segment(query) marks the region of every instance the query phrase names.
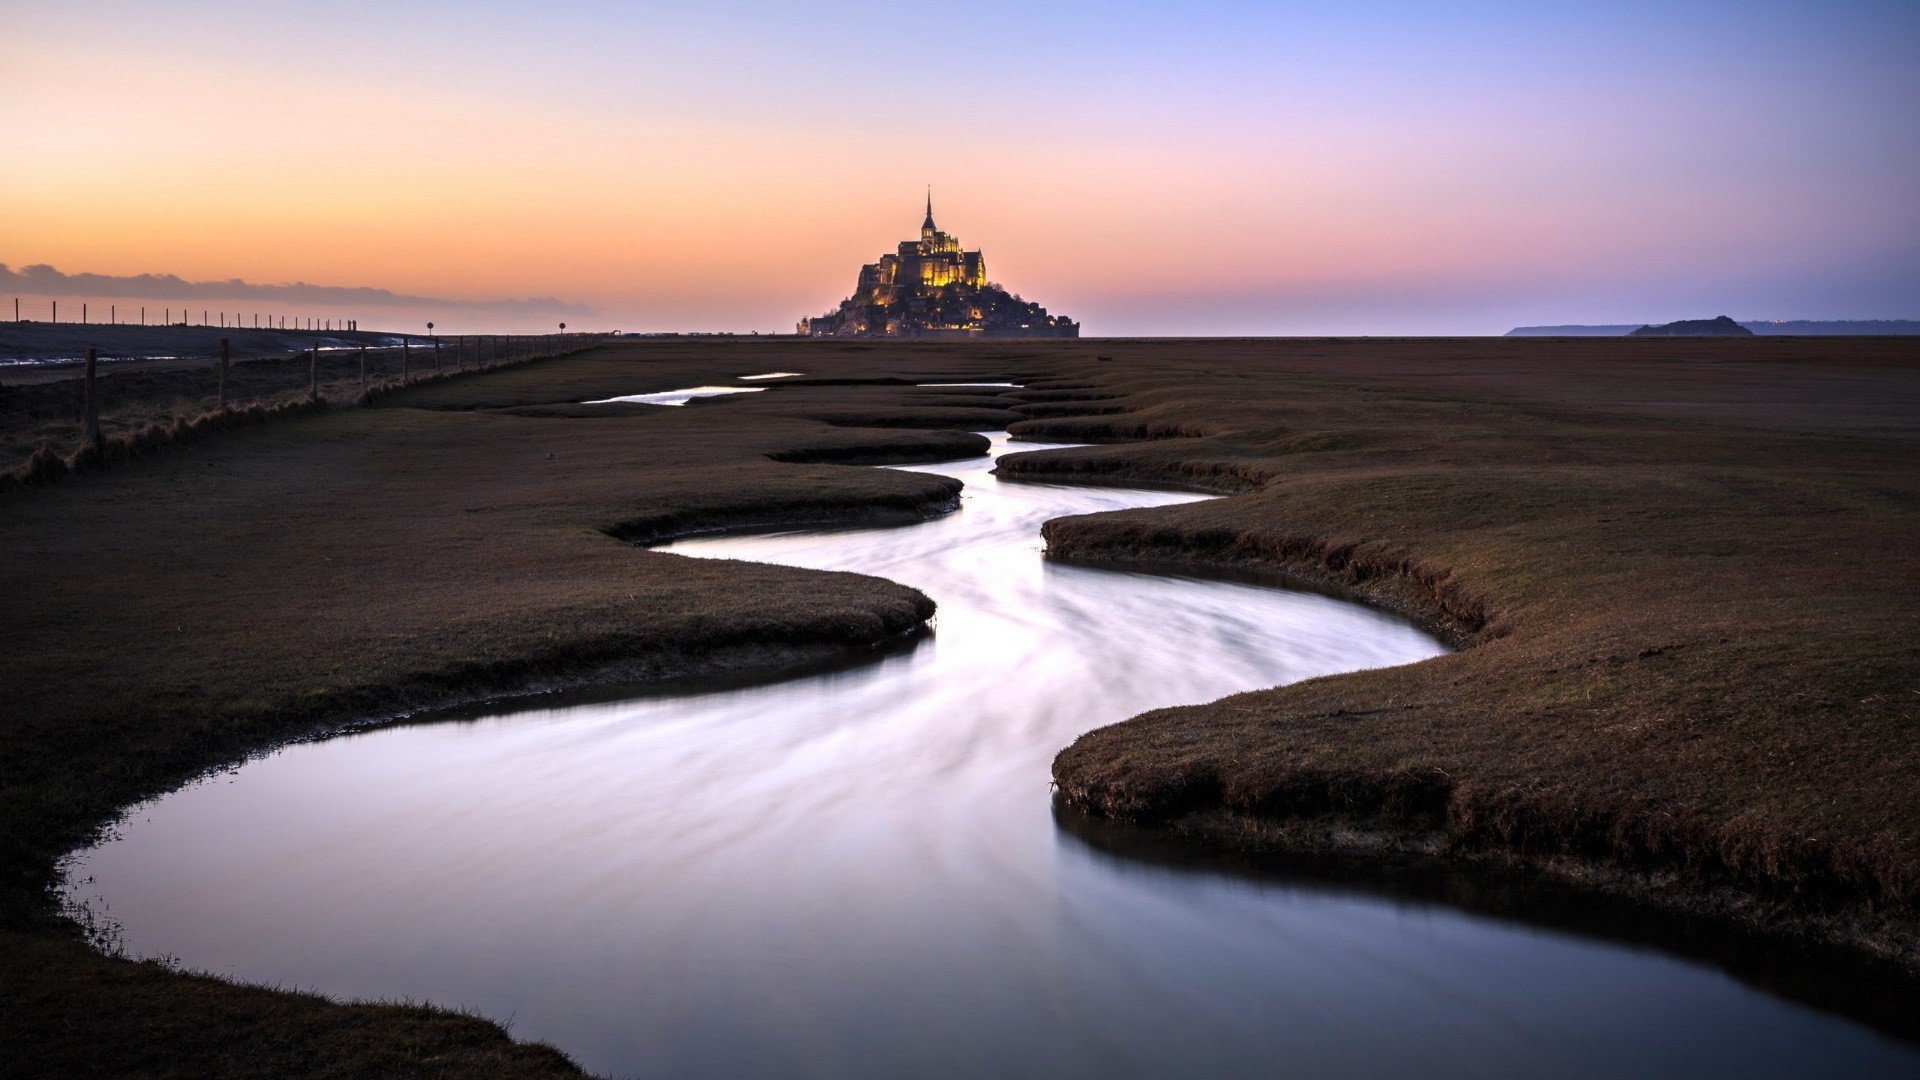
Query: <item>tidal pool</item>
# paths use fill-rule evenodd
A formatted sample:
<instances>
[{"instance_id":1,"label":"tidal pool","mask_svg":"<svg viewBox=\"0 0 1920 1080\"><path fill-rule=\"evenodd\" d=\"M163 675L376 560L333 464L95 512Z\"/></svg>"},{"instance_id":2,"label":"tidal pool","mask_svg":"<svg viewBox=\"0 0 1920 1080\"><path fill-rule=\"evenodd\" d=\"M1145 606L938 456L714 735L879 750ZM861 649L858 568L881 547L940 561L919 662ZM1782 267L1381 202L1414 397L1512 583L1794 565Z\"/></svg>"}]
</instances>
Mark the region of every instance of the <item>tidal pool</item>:
<instances>
[{"instance_id":1,"label":"tidal pool","mask_svg":"<svg viewBox=\"0 0 1920 1080\"><path fill-rule=\"evenodd\" d=\"M229 976L352 997L427 1000L510 1021L516 1036L556 1043L592 1071L652 1077L917 1077L1914 1075L1920 1053L1863 1026L1764 994L1711 967L1662 953L1358 889L1113 856L1055 825L1048 788L1051 756L1081 732L1146 710L1346 670L1421 661L1443 647L1405 621L1336 599L1240 583L1061 566L1043 561L1037 529L1048 517L1196 499L1175 493L996 482L985 458L923 468L967 482L959 513L912 527L690 540L672 552L864 571L921 587L940 603L935 636L871 664L764 685L575 705L527 699L460 720L386 728L286 748L136 809L114 838L71 859L68 898L118 926L126 950Z\"/></svg>"}]
</instances>

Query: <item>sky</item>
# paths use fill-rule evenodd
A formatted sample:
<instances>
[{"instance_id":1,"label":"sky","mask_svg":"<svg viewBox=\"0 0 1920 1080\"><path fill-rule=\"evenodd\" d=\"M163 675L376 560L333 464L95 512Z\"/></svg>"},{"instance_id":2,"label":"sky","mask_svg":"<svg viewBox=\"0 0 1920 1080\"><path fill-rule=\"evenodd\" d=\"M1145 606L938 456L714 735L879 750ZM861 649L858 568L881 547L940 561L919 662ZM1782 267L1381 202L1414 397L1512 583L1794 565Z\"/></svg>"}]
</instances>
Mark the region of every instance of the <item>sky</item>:
<instances>
[{"instance_id":1,"label":"sky","mask_svg":"<svg viewBox=\"0 0 1920 1080\"><path fill-rule=\"evenodd\" d=\"M849 294L859 267L916 233L929 183L940 225L984 253L991 278L1082 323L1086 335L1488 334L1526 323L1633 323L1728 314L1740 319L1920 317L1920 3L1843 3L1057 3L980 0L958 5L786 2L367 2L0 0L0 263L62 272L386 290L390 302L294 292L193 300L386 324L436 318L443 332L545 328L784 331Z\"/></svg>"}]
</instances>

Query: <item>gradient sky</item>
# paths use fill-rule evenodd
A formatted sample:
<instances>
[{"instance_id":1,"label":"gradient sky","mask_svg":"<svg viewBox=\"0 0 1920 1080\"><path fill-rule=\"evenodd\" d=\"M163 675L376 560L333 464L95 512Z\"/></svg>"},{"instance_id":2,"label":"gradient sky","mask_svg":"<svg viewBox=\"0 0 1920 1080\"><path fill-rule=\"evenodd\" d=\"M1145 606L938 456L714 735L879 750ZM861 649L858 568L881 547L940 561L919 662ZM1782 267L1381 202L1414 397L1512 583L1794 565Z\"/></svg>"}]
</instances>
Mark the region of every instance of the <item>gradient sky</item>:
<instances>
[{"instance_id":1,"label":"gradient sky","mask_svg":"<svg viewBox=\"0 0 1920 1080\"><path fill-rule=\"evenodd\" d=\"M917 230L923 184L933 183L938 216L1006 287L1084 321L1086 334L1498 333L1517 323L1636 322L1725 314L1741 318L1920 317L1920 3L1033 3L990 0L961 4L543 2L69 2L1 5L0 262L82 272L323 283L461 299L553 296L594 306L589 328L782 330L846 296L859 267ZM445 330L508 329L513 319L467 310L440 319Z\"/></svg>"}]
</instances>

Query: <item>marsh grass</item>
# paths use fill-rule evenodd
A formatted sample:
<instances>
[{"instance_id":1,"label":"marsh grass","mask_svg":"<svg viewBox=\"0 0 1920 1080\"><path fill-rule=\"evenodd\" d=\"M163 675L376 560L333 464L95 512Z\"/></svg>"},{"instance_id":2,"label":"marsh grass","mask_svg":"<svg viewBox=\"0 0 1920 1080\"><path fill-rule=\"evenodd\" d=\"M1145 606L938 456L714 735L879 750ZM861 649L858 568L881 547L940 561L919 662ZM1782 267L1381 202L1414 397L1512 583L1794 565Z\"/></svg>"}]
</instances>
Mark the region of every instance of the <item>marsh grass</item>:
<instances>
[{"instance_id":1,"label":"marsh grass","mask_svg":"<svg viewBox=\"0 0 1920 1080\"><path fill-rule=\"evenodd\" d=\"M285 414L241 409L134 439L76 482L16 487L0 505L0 592L9 599L0 638L0 684L8 688L0 746L0 1058L42 1075L572 1075L557 1051L512 1043L496 1024L434 1009L337 1003L178 972L94 953L48 892L57 860L130 804L276 744L351 724L500 695L614 682L634 684L874 655L926 623L934 607L922 593L871 577L675 556L625 545L615 535L642 529L651 537L763 518L839 522L939 512L956 494L951 478L835 462L952 460L985 448L902 384L859 399L864 415L912 421L878 429L836 426L766 407L515 413L538 402L667 389L777 367L730 350L665 350L633 345L461 376L376 386L358 409L293 402ZM866 370L912 378L974 373L964 355L857 360ZM800 412L830 404L833 391L816 389Z\"/></svg>"},{"instance_id":2,"label":"marsh grass","mask_svg":"<svg viewBox=\"0 0 1920 1080\"><path fill-rule=\"evenodd\" d=\"M249 753L341 723L604 677L683 675L686 657L853 653L921 623L932 608L916 591L866 576L675 556L625 545L691 529L937 511L953 496L945 477L844 464L948 459L979 452L981 430L1013 418L1015 438L1100 444L1005 456L1005 478L1205 487L1233 498L1050 522L1048 547L1061 557L1281 573L1425 616L1467 648L1418 665L1332 677L1148 715L1088 734L1055 761L1063 798L1112 819L1167 820L1226 844L1400 834L1439 858L1509 856L1577 881L1913 964L1920 853L1920 725L1916 720L1920 362L1913 341L1757 338L1735 342L1612 340L1147 341L1005 345L742 341L630 343L471 377L382 389L359 408L318 411L130 457L82 481L16 489L0 507L6 717L0 738L0 1058L51 1075L568 1075L558 1052L512 1043L497 1025L437 1009L338 1003L101 956L85 947L46 894L55 860L126 805ZM769 369L813 372L774 391L680 408L579 406L585 400L722 382ZM938 380L1025 382L1020 393L981 395L911 385ZM192 395L154 392L176 416Z\"/></svg>"},{"instance_id":3,"label":"marsh grass","mask_svg":"<svg viewBox=\"0 0 1920 1080\"><path fill-rule=\"evenodd\" d=\"M1048 552L1066 558L1270 568L1424 617L1467 649L1416 666L1336 677L1148 715L1085 735L1055 761L1055 777L1069 805L1126 820L1347 820L1435 835L1451 848L1589 865L1594 880L1681 908L1730 889L1747 897L1737 916L1787 932L1837 940L1920 968L1920 747L1916 500L1920 476L1920 354L1899 339L1760 340L1737 343L1562 342L1533 349L1503 341L1168 343L1148 353L1116 343L1111 364L1064 368L1062 380L1030 383L1028 395L1096 394L1111 416L1039 417L1014 426L1015 437L1117 444L1005 456L998 470L1010 478L1172 483L1243 492L1229 499L1049 522Z\"/></svg>"},{"instance_id":4,"label":"marsh grass","mask_svg":"<svg viewBox=\"0 0 1920 1080\"><path fill-rule=\"evenodd\" d=\"M315 400L309 380L309 353L259 358L231 364L228 403L217 399L217 376L210 360L195 366L109 370L98 379L103 437L96 445L86 446L81 425L84 395L80 378L0 386L0 487L40 484L186 444L213 433L249 424L297 416ZM403 378L398 349L369 349L369 383L362 385L358 351L323 352L314 368L320 401L338 407L374 404L404 388L434 384L584 351L593 343L574 342L563 351L515 356L457 368L444 352L440 368L415 367Z\"/></svg>"}]
</instances>

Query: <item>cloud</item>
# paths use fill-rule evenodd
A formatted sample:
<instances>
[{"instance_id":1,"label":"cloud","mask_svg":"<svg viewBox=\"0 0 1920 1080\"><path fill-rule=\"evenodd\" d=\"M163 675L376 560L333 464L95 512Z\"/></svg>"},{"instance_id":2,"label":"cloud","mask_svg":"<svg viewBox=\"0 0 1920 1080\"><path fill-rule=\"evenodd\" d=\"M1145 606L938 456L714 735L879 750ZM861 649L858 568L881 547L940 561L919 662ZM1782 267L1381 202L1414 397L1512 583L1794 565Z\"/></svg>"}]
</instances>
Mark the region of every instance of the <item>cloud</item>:
<instances>
[{"instance_id":1,"label":"cloud","mask_svg":"<svg viewBox=\"0 0 1920 1080\"><path fill-rule=\"evenodd\" d=\"M350 308L359 307L440 308L463 311L482 311L513 316L594 315L592 307L551 297L491 300L461 300L400 294L381 288L316 285L304 283L257 284L239 280L192 282L171 274L107 275L88 273L68 274L46 264L29 265L16 270L0 262L0 290L40 295L118 297L146 299L259 299Z\"/></svg>"}]
</instances>

